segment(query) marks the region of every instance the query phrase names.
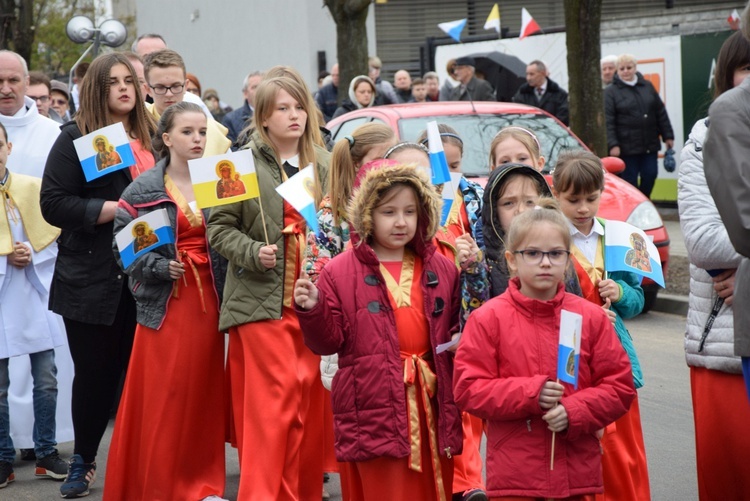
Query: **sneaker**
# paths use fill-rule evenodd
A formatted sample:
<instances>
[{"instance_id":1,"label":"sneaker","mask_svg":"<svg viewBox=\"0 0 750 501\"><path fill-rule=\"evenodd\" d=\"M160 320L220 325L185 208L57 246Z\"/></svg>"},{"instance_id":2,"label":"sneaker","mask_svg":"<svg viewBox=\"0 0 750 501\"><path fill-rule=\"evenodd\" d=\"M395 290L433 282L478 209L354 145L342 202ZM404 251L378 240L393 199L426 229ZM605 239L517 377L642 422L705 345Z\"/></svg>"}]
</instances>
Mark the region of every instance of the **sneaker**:
<instances>
[{"instance_id":1,"label":"sneaker","mask_svg":"<svg viewBox=\"0 0 750 501\"><path fill-rule=\"evenodd\" d=\"M9 483L14 481L15 479L12 463L5 461L0 461L0 488L6 487Z\"/></svg>"},{"instance_id":2,"label":"sneaker","mask_svg":"<svg viewBox=\"0 0 750 501\"><path fill-rule=\"evenodd\" d=\"M26 461L35 461L36 457L34 449L30 449L20 449L20 456L21 460Z\"/></svg>"},{"instance_id":3,"label":"sneaker","mask_svg":"<svg viewBox=\"0 0 750 501\"><path fill-rule=\"evenodd\" d=\"M60 489L62 498L73 498L88 496L90 486L94 483L96 476L96 463L84 463L83 459L80 455L76 454L70 458L68 473L66 478Z\"/></svg>"},{"instance_id":4,"label":"sneaker","mask_svg":"<svg viewBox=\"0 0 750 501\"><path fill-rule=\"evenodd\" d=\"M39 477L49 477L57 480L61 480L66 478L68 470L68 464L60 458L58 451L55 448L52 453L36 461L36 470L35 475Z\"/></svg>"},{"instance_id":5,"label":"sneaker","mask_svg":"<svg viewBox=\"0 0 750 501\"><path fill-rule=\"evenodd\" d=\"M488 501L488 498L485 492L481 489L476 488L467 490L461 493L456 493L452 496L454 501Z\"/></svg>"}]
</instances>

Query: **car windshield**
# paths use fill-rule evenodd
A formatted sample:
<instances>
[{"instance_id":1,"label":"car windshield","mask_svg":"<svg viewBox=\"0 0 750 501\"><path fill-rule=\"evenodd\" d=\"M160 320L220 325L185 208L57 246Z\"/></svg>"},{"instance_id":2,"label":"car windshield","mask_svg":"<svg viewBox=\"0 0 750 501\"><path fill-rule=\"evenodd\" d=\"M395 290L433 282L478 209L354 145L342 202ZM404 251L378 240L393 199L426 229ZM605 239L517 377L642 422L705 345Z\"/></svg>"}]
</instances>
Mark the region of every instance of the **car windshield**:
<instances>
[{"instance_id":1,"label":"car windshield","mask_svg":"<svg viewBox=\"0 0 750 501\"><path fill-rule=\"evenodd\" d=\"M489 175L489 151L492 140L500 129L510 126L519 126L534 132L539 139L546 162L544 171L548 172L553 169L560 150L583 148L580 142L563 126L550 117L540 114L472 114L470 115L450 115L414 118L403 118L399 120L400 138L405 141L415 141L426 128L426 122L435 120L439 123L447 124L456 130L464 143L464 152L461 171L468 177L482 177Z\"/></svg>"}]
</instances>

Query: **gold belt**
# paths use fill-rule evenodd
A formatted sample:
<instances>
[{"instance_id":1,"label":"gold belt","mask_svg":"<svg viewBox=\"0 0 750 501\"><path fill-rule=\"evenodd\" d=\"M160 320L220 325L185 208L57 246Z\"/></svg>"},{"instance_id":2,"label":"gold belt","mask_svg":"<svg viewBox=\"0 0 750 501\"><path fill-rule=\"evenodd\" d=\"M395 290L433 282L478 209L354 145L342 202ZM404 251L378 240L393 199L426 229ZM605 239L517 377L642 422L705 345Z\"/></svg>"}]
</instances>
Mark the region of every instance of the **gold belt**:
<instances>
[{"instance_id":1,"label":"gold belt","mask_svg":"<svg viewBox=\"0 0 750 501\"><path fill-rule=\"evenodd\" d=\"M416 379L418 378L422 391L421 392L428 428L430 450L434 473L434 480L439 500L446 500L438 448L436 419L433 412L430 400L435 394L437 389L437 376L430 368L428 363L418 355L414 354L404 360L404 379L407 389L407 402L409 418L410 443L409 468L414 471L422 472L421 436Z\"/></svg>"}]
</instances>

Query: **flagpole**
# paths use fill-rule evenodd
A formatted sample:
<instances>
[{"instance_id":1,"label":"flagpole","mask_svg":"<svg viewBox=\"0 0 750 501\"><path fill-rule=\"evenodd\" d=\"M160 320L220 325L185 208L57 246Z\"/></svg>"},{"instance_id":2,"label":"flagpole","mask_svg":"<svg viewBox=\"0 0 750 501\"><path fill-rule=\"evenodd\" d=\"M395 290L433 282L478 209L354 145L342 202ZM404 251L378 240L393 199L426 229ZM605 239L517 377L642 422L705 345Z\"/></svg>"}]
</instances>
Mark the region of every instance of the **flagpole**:
<instances>
[{"instance_id":1,"label":"flagpole","mask_svg":"<svg viewBox=\"0 0 750 501\"><path fill-rule=\"evenodd\" d=\"M552 438L551 449L550 470L550 471L554 470L554 462L555 444L556 432L553 431ZM555 380L557 381L555 382L559 384L559 378ZM555 407L558 405L556 402Z\"/></svg>"},{"instance_id":2,"label":"flagpole","mask_svg":"<svg viewBox=\"0 0 750 501\"><path fill-rule=\"evenodd\" d=\"M262 202L262 195L261 197L259 193L258 200L260 209L260 213L262 221L263 228L265 239L266 245L270 245L269 239L268 237L264 213Z\"/></svg>"}]
</instances>

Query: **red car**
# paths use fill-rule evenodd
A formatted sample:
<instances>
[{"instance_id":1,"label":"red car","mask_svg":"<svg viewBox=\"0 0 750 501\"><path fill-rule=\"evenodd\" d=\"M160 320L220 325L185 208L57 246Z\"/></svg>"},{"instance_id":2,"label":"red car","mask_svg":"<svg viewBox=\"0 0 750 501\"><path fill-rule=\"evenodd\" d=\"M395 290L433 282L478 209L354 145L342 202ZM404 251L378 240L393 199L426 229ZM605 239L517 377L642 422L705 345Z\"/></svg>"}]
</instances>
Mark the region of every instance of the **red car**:
<instances>
[{"instance_id":1,"label":"red car","mask_svg":"<svg viewBox=\"0 0 750 501\"><path fill-rule=\"evenodd\" d=\"M554 117L537 108L513 103L477 102L438 102L434 103L415 103L374 107L353 111L334 119L327 124L334 141L348 134L362 124L374 121L390 125L401 140L414 141L426 127L426 122L435 120L455 128L464 141L464 155L461 167L464 175L484 185L489 172L489 146L494 136L500 129L511 125L524 127L534 132L540 140L546 162L544 171L551 183L549 174L554 168L560 150L586 147L572 132ZM606 159L604 163L608 171L606 175L606 184L598 216L608 219L625 221L645 231L652 239L658 250L665 275L668 267L670 239L656 207L637 189L613 174L625 167L619 159ZM653 306L659 286L645 278L643 284L646 299L644 313Z\"/></svg>"}]
</instances>

